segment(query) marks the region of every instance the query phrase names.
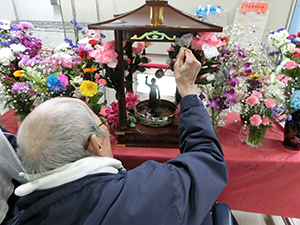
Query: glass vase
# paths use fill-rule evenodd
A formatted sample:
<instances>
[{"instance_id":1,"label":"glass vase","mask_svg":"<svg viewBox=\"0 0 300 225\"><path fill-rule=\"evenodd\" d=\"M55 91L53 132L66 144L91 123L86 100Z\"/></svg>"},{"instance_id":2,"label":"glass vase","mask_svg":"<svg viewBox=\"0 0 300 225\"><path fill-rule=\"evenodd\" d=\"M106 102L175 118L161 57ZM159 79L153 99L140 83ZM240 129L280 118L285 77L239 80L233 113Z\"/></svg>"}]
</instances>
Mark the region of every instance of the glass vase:
<instances>
[{"instance_id":1,"label":"glass vase","mask_svg":"<svg viewBox=\"0 0 300 225\"><path fill-rule=\"evenodd\" d=\"M249 146L253 148L258 148L262 147L266 132L267 128L268 127L258 127L249 125L249 126L244 125L241 129L240 132L240 139L241 141L246 143Z\"/></svg>"},{"instance_id":2,"label":"glass vase","mask_svg":"<svg viewBox=\"0 0 300 225\"><path fill-rule=\"evenodd\" d=\"M227 119L228 111L226 110L222 110L220 113L218 121L218 126L221 127L225 126Z\"/></svg>"},{"instance_id":3,"label":"glass vase","mask_svg":"<svg viewBox=\"0 0 300 225\"><path fill-rule=\"evenodd\" d=\"M292 118L289 122L288 119L285 124L284 131L284 140L282 143L285 148L292 150L296 150L296 151L300 150L300 110L297 110L291 114Z\"/></svg>"}]
</instances>

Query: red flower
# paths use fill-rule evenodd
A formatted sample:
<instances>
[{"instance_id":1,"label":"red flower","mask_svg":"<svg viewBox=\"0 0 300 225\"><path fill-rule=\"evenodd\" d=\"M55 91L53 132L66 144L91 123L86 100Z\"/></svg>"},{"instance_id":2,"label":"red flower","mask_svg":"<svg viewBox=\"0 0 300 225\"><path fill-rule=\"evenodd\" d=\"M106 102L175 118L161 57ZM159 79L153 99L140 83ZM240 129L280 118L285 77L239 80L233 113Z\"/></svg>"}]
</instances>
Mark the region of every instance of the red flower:
<instances>
[{"instance_id":1,"label":"red flower","mask_svg":"<svg viewBox=\"0 0 300 225\"><path fill-rule=\"evenodd\" d=\"M300 37L300 31L297 35L297 37Z\"/></svg>"},{"instance_id":2,"label":"red flower","mask_svg":"<svg viewBox=\"0 0 300 225\"><path fill-rule=\"evenodd\" d=\"M97 45L98 43L96 40L92 39L91 40L90 39L88 43L92 45L93 46Z\"/></svg>"},{"instance_id":3,"label":"red flower","mask_svg":"<svg viewBox=\"0 0 300 225\"><path fill-rule=\"evenodd\" d=\"M10 77L3 77L5 78L1 79L2 84L3 84L5 80L9 79L13 79ZM11 83L10 80L9 83ZM12 80L12 82L13 82L13 81Z\"/></svg>"},{"instance_id":4,"label":"red flower","mask_svg":"<svg viewBox=\"0 0 300 225\"><path fill-rule=\"evenodd\" d=\"M294 58L300 58L300 54L298 53L296 54L294 54Z\"/></svg>"},{"instance_id":5,"label":"red flower","mask_svg":"<svg viewBox=\"0 0 300 225\"><path fill-rule=\"evenodd\" d=\"M225 36L221 37L219 37L220 40L224 42L228 42L229 40L229 38Z\"/></svg>"},{"instance_id":6,"label":"red flower","mask_svg":"<svg viewBox=\"0 0 300 225\"><path fill-rule=\"evenodd\" d=\"M83 50L80 50L78 54L82 59L85 59L88 55L88 53Z\"/></svg>"},{"instance_id":7,"label":"red flower","mask_svg":"<svg viewBox=\"0 0 300 225\"><path fill-rule=\"evenodd\" d=\"M296 35L294 34L290 34L286 39L292 38L290 37L296 38Z\"/></svg>"}]
</instances>

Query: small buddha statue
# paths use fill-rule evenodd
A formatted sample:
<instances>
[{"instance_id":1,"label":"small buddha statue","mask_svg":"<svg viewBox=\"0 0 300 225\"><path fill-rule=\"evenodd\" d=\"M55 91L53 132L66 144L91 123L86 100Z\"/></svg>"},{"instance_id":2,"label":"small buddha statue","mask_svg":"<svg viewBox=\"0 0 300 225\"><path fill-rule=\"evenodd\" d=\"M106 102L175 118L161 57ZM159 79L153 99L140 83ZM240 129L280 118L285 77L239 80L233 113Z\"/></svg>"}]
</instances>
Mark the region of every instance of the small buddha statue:
<instances>
[{"instance_id":1,"label":"small buddha statue","mask_svg":"<svg viewBox=\"0 0 300 225\"><path fill-rule=\"evenodd\" d=\"M160 98L160 91L158 85L156 83L156 79L154 78L151 79L151 84L148 83L148 76L146 76L146 79L145 84L150 87L149 99L149 103L148 107L147 114L153 117L158 117L159 115L159 113L157 109L157 103Z\"/></svg>"}]
</instances>

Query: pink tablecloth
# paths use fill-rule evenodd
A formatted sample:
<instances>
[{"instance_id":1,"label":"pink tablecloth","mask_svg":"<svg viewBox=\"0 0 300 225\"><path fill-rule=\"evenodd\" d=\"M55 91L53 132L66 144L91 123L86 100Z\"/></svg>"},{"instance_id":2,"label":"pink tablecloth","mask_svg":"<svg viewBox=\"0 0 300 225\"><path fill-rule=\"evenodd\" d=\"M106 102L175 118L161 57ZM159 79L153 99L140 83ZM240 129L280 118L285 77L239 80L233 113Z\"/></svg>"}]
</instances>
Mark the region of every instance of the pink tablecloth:
<instances>
[{"instance_id":1,"label":"pink tablecloth","mask_svg":"<svg viewBox=\"0 0 300 225\"><path fill-rule=\"evenodd\" d=\"M227 186L218 199L228 204L232 209L237 210L273 215L277 215L285 217L300 218L300 152L286 149L282 146L283 134L282 130L275 126L267 131L263 146L262 148L256 149L249 147L244 143L239 140L239 130L242 125L239 121L239 117L235 114L229 113L226 125L218 129L218 135L222 146L229 171L229 181ZM146 160L151 159L163 162L179 154L179 149L157 148L119 147L113 146L113 152L115 157L121 160L127 169L131 169L139 165ZM8 111L3 117L6 128L16 132L16 123L12 113Z\"/></svg>"}]
</instances>

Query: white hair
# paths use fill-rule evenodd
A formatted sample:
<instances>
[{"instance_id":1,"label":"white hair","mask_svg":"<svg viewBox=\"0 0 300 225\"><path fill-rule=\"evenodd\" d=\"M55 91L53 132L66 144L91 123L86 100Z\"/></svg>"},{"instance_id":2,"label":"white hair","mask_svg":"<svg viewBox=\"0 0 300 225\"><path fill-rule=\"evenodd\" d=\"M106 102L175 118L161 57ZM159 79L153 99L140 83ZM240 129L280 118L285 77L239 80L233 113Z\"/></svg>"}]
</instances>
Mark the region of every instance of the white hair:
<instances>
[{"instance_id":1,"label":"white hair","mask_svg":"<svg viewBox=\"0 0 300 225\"><path fill-rule=\"evenodd\" d=\"M62 166L75 161L84 157L91 156L92 153L84 149L87 139L94 133L102 137L109 135L100 129L87 108L84 104L73 100L55 99L51 99L41 104L28 115L19 128L17 137L18 147L18 153L26 172L31 174L42 173Z\"/></svg>"}]
</instances>

